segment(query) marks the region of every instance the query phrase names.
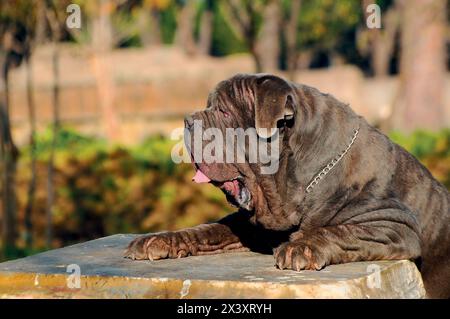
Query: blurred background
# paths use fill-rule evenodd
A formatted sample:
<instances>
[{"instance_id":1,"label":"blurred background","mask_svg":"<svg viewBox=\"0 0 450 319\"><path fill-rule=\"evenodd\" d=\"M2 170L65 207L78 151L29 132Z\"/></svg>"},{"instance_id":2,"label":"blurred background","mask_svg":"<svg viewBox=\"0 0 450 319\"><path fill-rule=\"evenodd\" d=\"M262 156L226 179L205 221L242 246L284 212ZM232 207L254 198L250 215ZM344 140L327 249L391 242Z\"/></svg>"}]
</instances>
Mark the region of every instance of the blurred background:
<instances>
[{"instance_id":1,"label":"blurred background","mask_svg":"<svg viewBox=\"0 0 450 319\"><path fill-rule=\"evenodd\" d=\"M189 164L176 165L171 161L170 151L175 142L169 138L174 128L183 126L183 115L205 107L208 92L220 81L239 72L271 72L335 95L415 155L445 186L450 187L450 102L448 0L279 0L0 0L0 235L0 260L12 259L45 250L117 233L137 233L176 229L215 220L232 211L221 192L210 185L199 186L191 182L193 171Z\"/></svg>"}]
</instances>

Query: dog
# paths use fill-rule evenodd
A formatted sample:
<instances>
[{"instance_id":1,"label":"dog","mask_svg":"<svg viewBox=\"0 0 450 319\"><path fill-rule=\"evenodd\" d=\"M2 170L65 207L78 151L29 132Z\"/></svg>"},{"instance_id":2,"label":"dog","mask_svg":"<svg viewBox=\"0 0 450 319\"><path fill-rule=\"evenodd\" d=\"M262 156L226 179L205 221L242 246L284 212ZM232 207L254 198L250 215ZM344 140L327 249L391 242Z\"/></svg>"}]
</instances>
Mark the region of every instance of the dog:
<instances>
[{"instance_id":1,"label":"dog","mask_svg":"<svg viewBox=\"0 0 450 319\"><path fill-rule=\"evenodd\" d=\"M346 104L309 86L297 84L269 74L240 74L219 83L209 96L206 109L185 118L185 127L188 132L193 131L196 121L201 121L203 129L215 127L224 132L226 128L254 128L260 140L279 140L279 153L278 170L272 174L261 174L261 164L246 161L239 163L193 163L196 171L194 181L211 183L223 190L229 201L239 210L217 222L180 230L142 236L132 241L125 252L126 258L151 260L252 250L264 253L273 253L278 269L305 270L319 270L328 265L361 261L409 259L416 263L422 275L428 298L450 298L450 228L449 193L418 160L358 115Z\"/></svg>"}]
</instances>

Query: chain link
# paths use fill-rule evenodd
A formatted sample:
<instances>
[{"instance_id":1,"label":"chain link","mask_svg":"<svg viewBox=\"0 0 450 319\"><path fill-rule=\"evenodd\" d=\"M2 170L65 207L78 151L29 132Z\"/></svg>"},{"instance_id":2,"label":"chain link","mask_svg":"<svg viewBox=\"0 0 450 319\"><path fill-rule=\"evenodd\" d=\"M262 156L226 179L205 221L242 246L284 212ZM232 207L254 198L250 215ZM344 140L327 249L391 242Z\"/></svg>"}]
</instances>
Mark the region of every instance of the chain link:
<instances>
[{"instance_id":1,"label":"chain link","mask_svg":"<svg viewBox=\"0 0 450 319\"><path fill-rule=\"evenodd\" d=\"M348 145L344 151L343 151L337 156L328 163L313 179L308 185L306 188L306 193L307 193L311 192L314 187L318 184L320 180L326 176L330 171L345 155L349 150L354 143L359 132L359 128L355 129L353 133L354 133L350 143Z\"/></svg>"}]
</instances>

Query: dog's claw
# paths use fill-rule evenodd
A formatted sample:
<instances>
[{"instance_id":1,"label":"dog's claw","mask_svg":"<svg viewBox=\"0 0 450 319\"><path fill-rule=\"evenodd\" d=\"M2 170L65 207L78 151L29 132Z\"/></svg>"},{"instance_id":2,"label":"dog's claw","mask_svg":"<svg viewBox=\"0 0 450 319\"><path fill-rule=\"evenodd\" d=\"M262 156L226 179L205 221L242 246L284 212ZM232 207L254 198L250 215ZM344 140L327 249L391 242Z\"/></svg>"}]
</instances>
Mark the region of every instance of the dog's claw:
<instances>
[{"instance_id":1,"label":"dog's claw","mask_svg":"<svg viewBox=\"0 0 450 319\"><path fill-rule=\"evenodd\" d=\"M138 237L131 242L128 247L124 253L124 257L134 260L148 260L152 261L160 259L169 258L175 258L178 256L172 256L171 238L176 234L169 232L167 233L162 233L158 234L146 235Z\"/></svg>"},{"instance_id":2,"label":"dog's claw","mask_svg":"<svg viewBox=\"0 0 450 319\"><path fill-rule=\"evenodd\" d=\"M130 259L135 260L135 257L133 253L128 249L126 249L123 254L123 258L127 258Z\"/></svg>"},{"instance_id":3,"label":"dog's claw","mask_svg":"<svg viewBox=\"0 0 450 319\"><path fill-rule=\"evenodd\" d=\"M300 242L290 242L282 245L275 250L274 254L276 265L279 269L289 269L297 271L306 270L319 270L326 266L327 262L323 255L314 250L310 247Z\"/></svg>"}]
</instances>

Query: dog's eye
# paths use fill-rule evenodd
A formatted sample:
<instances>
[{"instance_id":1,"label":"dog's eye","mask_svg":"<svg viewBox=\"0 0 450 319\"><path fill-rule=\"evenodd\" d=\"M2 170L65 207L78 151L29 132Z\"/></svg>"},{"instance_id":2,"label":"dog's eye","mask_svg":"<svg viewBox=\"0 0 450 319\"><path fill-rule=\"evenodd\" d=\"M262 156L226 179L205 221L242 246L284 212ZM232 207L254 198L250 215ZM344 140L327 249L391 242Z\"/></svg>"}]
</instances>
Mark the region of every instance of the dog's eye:
<instances>
[{"instance_id":1,"label":"dog's eye","mask_svg":"<svg viewBox=\"0 0 450 319\"><path fill-rule=\"evenodd\" d=\"M284 127L286 124L286 120L282 119L281 119L277 121L277 128L279 129L284 128Z\"/></svg>"},{"instance_id":2,"label":"dog's eye","mask_svg":"<svg viewBox=\"0 0 450 319\"><path fill-rule=\"evenodd\" d=\"M287 114L289 115L285 115L284 118L285 121L289 121L293 119L294 117L294 115L292 114Z\"/></svg>"},{"instance_id":3,"label":"dog's eye","mask_svg":"<svg viewBox=\"0 0 450 319\"><path fill-rule=\"evenodd\" d=\"M218 110L223 114L224 117L228 118L230 115L229 113L221 109Z\"/></svg>"},{"instance_id":4,"label":"dog's eye","mask_svg":"<svg viewBox=\"0 0 450 319\"><path fill-rule=\"evenodd\" d=\"M286 115L284 118L277 121L277 128L282 129L285 127L291 128L293 126L294 120L294 116L292 115Z\"/></svg>"}]
</instances>

